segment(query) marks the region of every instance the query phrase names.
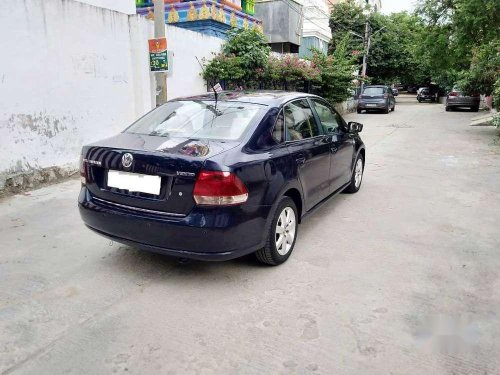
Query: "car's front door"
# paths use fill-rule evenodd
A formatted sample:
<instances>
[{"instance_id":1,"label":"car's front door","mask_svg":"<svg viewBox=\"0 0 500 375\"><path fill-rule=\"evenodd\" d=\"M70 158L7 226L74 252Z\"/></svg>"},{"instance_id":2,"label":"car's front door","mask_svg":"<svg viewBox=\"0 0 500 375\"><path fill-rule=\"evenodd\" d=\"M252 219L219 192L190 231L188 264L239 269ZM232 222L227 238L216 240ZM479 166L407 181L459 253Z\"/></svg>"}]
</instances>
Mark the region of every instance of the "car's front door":
<instances>
[{"instance_id":1,"label":"car's front door","mask_svg":"<svg viewBox=\"0 0 500 375\"><path fill-rule=\"evenodd\" d=\"M329 139L329 146L331 157L329 173L330 193L334 192L349 182L351 177L355 142L352 136L345 131L345 123L340 115L325 102L318 99L312 99L311 101L318 116L320 122L323 129L323 133L328 135Z\"/></svg>"},{"instance_id":2,"label":"car's front door","mask_svg":"<svg viewBox=\"0 0 500 375\"><path fill-rule=\"evenodd\" d=\"M297 165L297 171L302 187L305 200L305 207L307 211L329 195L330 145L325 140L307 99L299 99L288 103L284 106L285 126L285 133L288 149L293 159Z\"/></svg>"}]
</instances>

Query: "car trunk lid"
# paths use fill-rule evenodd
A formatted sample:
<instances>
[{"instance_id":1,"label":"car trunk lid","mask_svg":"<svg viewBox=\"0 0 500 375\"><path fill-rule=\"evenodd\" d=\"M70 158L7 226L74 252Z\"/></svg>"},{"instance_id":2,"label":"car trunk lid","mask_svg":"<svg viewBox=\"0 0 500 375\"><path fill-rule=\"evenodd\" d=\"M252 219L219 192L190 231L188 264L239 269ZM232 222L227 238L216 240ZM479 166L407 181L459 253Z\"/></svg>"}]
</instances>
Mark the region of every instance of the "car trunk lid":
<instances>
[{"instance_id":1,"label":"car trunk lid","mask_svg":"<svg viewBox=\"0 0 500 375\"><path fill-rule=\"evenodd\" d=\"M197 175L207 159L236 146L237 142L229 141L199 140L183 138L169 138L128 133L122 133L116 136L83 148L84 172L86 173L88 189L95 200L120 207L179 216L188 214L195 204L192 194ZM116 174L138 181L153 179L153 184L160 187L158 193L132 187L125 188L129 185L116 184ZM132 159L129 167L127 162ZM155 177L140 177L143 175Z\"/></svg>"}]
</instances>

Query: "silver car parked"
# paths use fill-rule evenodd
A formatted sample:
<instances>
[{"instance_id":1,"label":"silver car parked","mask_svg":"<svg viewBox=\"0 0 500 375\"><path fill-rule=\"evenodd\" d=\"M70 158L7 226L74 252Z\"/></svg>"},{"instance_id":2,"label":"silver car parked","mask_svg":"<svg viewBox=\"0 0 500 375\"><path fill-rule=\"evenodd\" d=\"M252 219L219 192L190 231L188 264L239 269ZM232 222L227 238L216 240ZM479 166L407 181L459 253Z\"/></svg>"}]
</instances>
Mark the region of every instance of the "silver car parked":
<instances>
[{"instance_id":1,"label":"silver car parked","mask_svg":"<svg viewBox=\"0 0 500 375\"><path fill-rule=\"evenodd\" d=\"M471 110L476 112L479 111L480 101L480 95L476 94L471 96L464 95L462 91L456 85L449 94L448 92L446 103L446 111L449 111L455 108L466 107L471 109Z\"/></svg>"}]
</instances>

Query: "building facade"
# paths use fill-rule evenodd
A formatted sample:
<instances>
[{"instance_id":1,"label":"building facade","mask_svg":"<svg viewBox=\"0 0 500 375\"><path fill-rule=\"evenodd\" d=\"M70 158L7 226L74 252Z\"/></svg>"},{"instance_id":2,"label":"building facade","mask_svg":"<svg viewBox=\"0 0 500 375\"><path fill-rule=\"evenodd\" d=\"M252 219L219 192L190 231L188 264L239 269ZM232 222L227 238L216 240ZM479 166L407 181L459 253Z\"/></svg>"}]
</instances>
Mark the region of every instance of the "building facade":
<instances>
[{"instance_id":1,"label":"building facade","mask_svg":"<svg viewBox=\"0 0 500 375\"><path fill-rule=\"evenodd\" d=\"M299 57L308 57L312 55L311 48L314 48L320 50L326 54L328 50L328 46L331 39L331 30L329 26L329 18L330 12L327 0L302 0L303 4L303 23L301 44L299 50Z\"/></svg>"},{"instance_id":2,"label":"building facade","mask_svg":"<svg viewBox=\"0 0 500 375\"><path fill-rule=\"evenodd\" d=\"M262 22L253 16L254 12L254 5L253 1L242 0L198 0L192 1L170 0L164 0L165 4L165 23L168 24L224 39L228 31L232 28L253 28L262 30ZM154 7L152 0L136 0L137 13L151 19L154 17L153 9Z\"/></svg>"},{"instance_id":3,"label":"building facade","mask_svg":"<svg viewBox=\"0 0 500 375\"><path fill-rule=\"evenodd\" d=\"M304 19L303 14L304 11L301 3L294 0L257 0L255 4L255 18L262 20L264 33L269 40L273 52L282 53L298 53L302 37L302 30Z\"/></svg>"}]
</instances>

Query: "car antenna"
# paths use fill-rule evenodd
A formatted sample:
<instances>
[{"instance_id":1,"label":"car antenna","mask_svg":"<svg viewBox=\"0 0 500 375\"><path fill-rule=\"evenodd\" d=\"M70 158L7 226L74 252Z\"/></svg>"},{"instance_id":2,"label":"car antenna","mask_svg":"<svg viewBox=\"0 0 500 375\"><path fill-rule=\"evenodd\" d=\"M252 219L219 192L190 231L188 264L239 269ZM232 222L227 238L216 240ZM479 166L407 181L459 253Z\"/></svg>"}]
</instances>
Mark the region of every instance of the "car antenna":
<instances>
[{"instance_id":1,"label":"car antenna","mask_svg":"<svg viewBox=\"0 0 500 375\"><path fill-rule=\"evenodd\" d=\"M215 99L215 105L214 107L216 115L217 117L217 109L218 97L218 93L223 91L222 87L221 87L220 83L217 83L211 87L214 93ZM203 66L197 56L195 56L195 57L199 64L202 70L202 73L205 73L205 70Z\"/></svg>"}]
</instances>

